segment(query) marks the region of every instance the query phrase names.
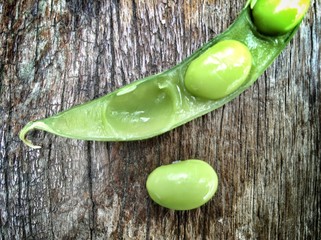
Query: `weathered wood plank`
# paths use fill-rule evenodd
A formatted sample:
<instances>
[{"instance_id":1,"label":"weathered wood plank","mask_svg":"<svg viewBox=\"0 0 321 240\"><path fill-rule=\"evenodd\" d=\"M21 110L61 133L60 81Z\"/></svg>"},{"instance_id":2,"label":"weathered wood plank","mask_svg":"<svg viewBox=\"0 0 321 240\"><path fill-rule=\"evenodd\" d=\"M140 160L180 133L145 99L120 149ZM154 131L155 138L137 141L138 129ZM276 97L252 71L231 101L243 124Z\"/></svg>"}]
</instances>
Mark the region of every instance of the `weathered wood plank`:
<instances>
[{"instance_id":1,"label":"weathered wood plank","mask_svg":"<svg viewBox=\"0 0 321 240\"><path fill-rule=\"evenodd\" d=\"M321 165L321 94L320 67L321 5L320 0L314 0L298 34L276 61L252 87L239 97L223 107L170 132L145 141L114 143L77 141L53 136L42 132L33 132L30 137L43 146L41 150L30 150L19 141L18 132L27 121L52 115L71 106L96 98L137 79L172 67L231 24L244 5L245 1L198 0L194 1L126 1L95 0L77 1L18 0L14 1L0 1L0 129L0 222L2 239L321 239L320 175ZM199 209L186 212L174 212L159 207L148 198L145 188L146 176L156 167L176 159L199 158L206 160L217 170L220 180L219 189L213 200Z\"/></svg>"}]
</instances>

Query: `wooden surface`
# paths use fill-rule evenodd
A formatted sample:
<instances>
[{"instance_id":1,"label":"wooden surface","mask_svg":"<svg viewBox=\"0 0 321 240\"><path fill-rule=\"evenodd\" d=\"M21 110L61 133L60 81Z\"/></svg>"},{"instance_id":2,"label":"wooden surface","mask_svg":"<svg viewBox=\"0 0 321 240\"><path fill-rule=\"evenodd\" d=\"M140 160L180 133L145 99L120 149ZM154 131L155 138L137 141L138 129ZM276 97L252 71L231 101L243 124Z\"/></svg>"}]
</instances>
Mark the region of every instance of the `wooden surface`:
<instances>
[{"instance_id":1,"label":"wooden surface","mask_svg":"<svg viewBox=\"0 0 321 240\"><path fill-rule=\"evenodd\" d=\"M236 99L217 110L163 135L144 141L118 143L78 141L58 137L39 131L33 132L29 137L37 144L41 144L43 149L33 150L24 145L18 138L19 131L28 121L52 115L60 111L103 95L139 78L165 70L175 65L210 39L226 29L235 19L246 1L202 0L179 1L53 0L0 0L0 117L0 222L2 239L292 239L321 239L321 182L320 178L321 160L321 96L320 65L321 7L320 0L312 0L312 5L299 31L289 45L275 62L253 86ZM218 192L210 202L197 210L176 212L159 207L150 200L145 189L145 179L156 166L187 158L203 158L216 169L220 179Z\"/></svg>"}]
</instances>

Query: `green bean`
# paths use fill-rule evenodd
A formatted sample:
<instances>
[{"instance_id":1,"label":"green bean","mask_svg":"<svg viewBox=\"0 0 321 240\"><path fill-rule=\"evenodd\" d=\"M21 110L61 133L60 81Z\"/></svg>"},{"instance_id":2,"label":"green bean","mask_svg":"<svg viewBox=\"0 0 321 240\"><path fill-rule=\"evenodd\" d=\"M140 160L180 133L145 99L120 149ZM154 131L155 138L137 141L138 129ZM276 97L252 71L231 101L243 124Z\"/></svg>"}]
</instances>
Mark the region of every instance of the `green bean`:
<instances>
[{"instance_id":1,"label":"green bean","mask_svg":"<svg viewBox=\"0 0 321 240\"><path fill-rule=\"evenodd\" d=\"M236 97L252 85L262 73L266 70L285 47L298 29L299 23L292 29L280 36L272 36L261 33L252 21L252 11L251 6L255 8L255 1L249 1L235 21L226 31L214 38L181 63L165 72L136 81L102 97L62 112L50 117L30 122L22 129L19 136L29 147L40 148L34 145L26 137L29 131L36 129L46 131L60 136L85 140L108 141L128 141L145 139L159 135L222 106ZM212 73L202 59L210 58L211 52L218 56L230 47L234 52L230 57L226 55L220 60L231 73L226 72ZM202 81L203 77L208 78L205 83L209 85L200 90L193 88L198 81ZM242 66L239 70L234 64L241 59L240 54L244 54L245 60L240 62ZM205 70L199 77L197 71L193 73L198 67ZM221 77L228 77L227 83L219 83ZM217 64L213 68L218 71L223 65ZM207 87L211 92L204 91Z\"/></svg>"},{"instance_id":2,"label":"green bean","mask_svg":"<svg viewBox=\"0 0 321 240\"><path fill-rule=\"evenodd\" d=\"M193 159L189 160L175 162L171 164L158 167L148 176L146 183L146 187L149 195L155 202L164 207L175 210L189 210L197 208L201 206L210 200L216 192L218 185L218 178L216 173L212 167L207 163L201 160Z\"/></svg>"},{"instance_id":3,"label":"green bean","mask_svg":"<svg viewBox=\"0 0 321 240\"><path fill-rule=\"evenodd\" d=\"M205 52L191 63L188 68L185 77L185 85L187 89L192 95L209 99L219 99L228 95L233 92L244 83L250 73L252 62L251 53L245 45L235 40L225 40L219 42Z\"/></svg>"},{"instance_id":4,"label":"green bean","mask_svg":"<svg viewBox=\"0 0 321 240\"><path fill-rule=\"evenodd\" d=\"M272 35L281 35L288 32L298 25L306 13L308 9L310 4L310 0L252 0L253 16L253 20L255 25L259 31L265 34Z\"/></svg>"}]
</instances>

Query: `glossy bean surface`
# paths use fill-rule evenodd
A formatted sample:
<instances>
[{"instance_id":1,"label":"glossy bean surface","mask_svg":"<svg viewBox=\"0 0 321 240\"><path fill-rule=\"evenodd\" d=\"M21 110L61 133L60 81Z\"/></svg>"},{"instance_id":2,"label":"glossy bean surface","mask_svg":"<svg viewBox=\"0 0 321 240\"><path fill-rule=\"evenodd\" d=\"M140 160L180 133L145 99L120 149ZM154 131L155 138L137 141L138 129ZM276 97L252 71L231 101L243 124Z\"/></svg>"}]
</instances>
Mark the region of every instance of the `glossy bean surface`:
<instances>
[{"instance_id":1,"label":"glossy bean surface","mask_svg":"<svg viewBox=\"0 0 321 240\"><path fill-rule=\"evenodd\" d=\"M208 99L219 99L224 97L235 91L239 87L242 85L247 78L251 69L252 61L251 53L243 43L235 40L226 40L219 42L205 52L191 63L186 71L185 80L185 85L189 92L195 96L196 96Z\"/></svg>"},{"instance_id":2,"label":"glossy bean surface","mask_svg":"<svg viewBox=\"0 0 321 240\"><path fill-rule=\"evenodd\" d=\"M211 199L217 190L218 184L218 178L216 173L212 167L207 163L201 160L191 159L192 160L179 161L171 164L158 167L149 175L146 184L147 190L150 196L155 202L164 207L175 210L188 210L200 207Z\"/></svg>"},{"instance_id":3,"label":"glossy bean surface","mask_svg":"<svg viewBox=\"0 0 321 240\"><path fill-rule=\"evenodd\" d=\"M253 20L255 25L261 33L268 35L281 35L286 33L290 31L297 26L302 19L306 13L308 9L310 4L310 0L259 0L255 1L252 1L252 12Z\"/></svg>"}]
</instances>

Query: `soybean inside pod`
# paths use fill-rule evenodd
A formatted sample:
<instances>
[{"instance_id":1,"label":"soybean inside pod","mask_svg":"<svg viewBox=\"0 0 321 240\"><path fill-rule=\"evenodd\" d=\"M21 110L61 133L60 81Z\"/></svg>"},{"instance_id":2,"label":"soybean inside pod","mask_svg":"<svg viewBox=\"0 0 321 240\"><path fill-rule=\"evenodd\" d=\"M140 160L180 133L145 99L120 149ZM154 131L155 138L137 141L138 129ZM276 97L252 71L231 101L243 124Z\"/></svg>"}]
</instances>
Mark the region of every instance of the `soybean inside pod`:
<instances>
[{"instance_id":1,"label":"soybean inside pod","mask_svg":"<svg viewBox=\"0 0 321 240\"><path fill-rule=\"evenodd\" d=\"M134 82L104 96L62 112L47 118L30 122L22 129L19 136L25 144L33 148L38 148L26 136L28 132L35 129L42 130L64 137L85 140L108 141L126 141L147 139L159 135L220 107L236 97L252 85L261 74L266 70L285 47L297 30L299 23L295 28L280 36L269 36L259 33L252 20L252 7L249 0L245 7L235 21L227 30L210 41L178 65L162 73L145 78ZM207 59L199 60L207 54L214 63L214 71L213 76L221 81L211 84L209 93L206 89L197 90L203 85L192 81L199 78L197 74L197 69L206 69ZM240 45L243 51L247 57L243 58L239 50ZM224 83L225 77L230 78L229 83ZM210 52L216 56L212 60ZM226 46L219 46L223 42ZM241 62L241 68L237 67ZM203 77L207 78L206 73Z\"/></svg>"}]
</instances>

